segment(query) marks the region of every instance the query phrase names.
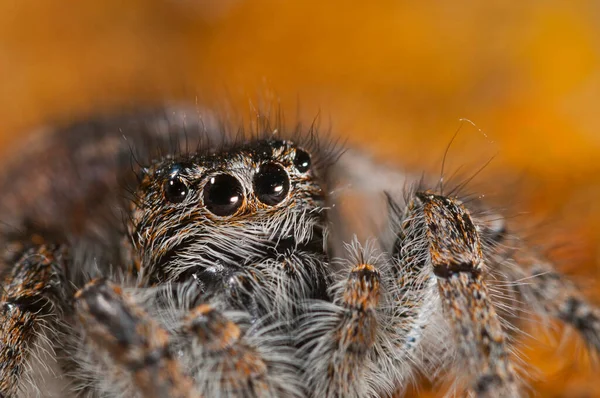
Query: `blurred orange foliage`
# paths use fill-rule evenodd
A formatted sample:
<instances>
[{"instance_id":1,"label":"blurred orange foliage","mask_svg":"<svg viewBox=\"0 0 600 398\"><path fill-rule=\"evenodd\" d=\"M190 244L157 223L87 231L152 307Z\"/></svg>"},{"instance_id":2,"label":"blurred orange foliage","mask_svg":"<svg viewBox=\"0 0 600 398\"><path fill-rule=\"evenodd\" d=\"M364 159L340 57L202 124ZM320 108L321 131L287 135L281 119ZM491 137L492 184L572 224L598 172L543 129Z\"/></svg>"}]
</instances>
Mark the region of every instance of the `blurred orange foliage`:
<instances>
[{"instance_id":1,"label":"blurred orange foliage","mask_svg":"<svg viewBox=\"0 0 600 398\"><path fill-rule=\"evenodd\" d=\"M577 264L565 264L569 273L597 280L591 293L598 299L600 224L600 116L600 1L535 0L526 2L486 1L420 1L382 0L352 5L347 1L210 0L102 0L76 2L0 0L0 146L5 150L29 128L53 121L81 117L93 111L169 99L221 105L224 100L234 108L248 109L248 100L257 96L279 101L294 117L299 104L302 118L310 120L320 109L321 119L332 121L333 134L349 138L349 145L360 145L380 158L429 170L438 165L445 147L464 117L477 125L465 124L464 142L452 154L456 162L477 153L482 142L498 154L486 174L522 177L523 195L515 194L500 177L494 191L519 199L519 209L541 216L556 215L561 228L544 237L549 243L564 241L575 246ZM527 339L524 359L541 369L532 382L540 397L600 397L597 373L572 353L577 345L571 338L557 354L557 343L534 331L536 340Z\"/></svg>"}]
</instances>

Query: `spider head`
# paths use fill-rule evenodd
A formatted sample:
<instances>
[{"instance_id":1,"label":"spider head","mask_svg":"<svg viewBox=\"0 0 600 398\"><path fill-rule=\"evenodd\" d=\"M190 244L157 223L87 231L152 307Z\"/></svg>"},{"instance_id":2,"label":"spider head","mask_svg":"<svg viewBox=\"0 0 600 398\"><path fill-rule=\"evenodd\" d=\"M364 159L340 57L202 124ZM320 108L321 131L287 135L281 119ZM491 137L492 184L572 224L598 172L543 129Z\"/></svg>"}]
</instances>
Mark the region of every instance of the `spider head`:
<instances>
[{"instance_id":1,"label":"spider head","mask_svg":"<svg viewBox=\"0 0 600 398\"><path fill-rule=\"evenodd\" d=\"M277 140L260 140L214 152L162 159L147 170L137 193L130 228L131 236L141 257L141 270L152 282L177 281L193 278L207 285L218 283L239 271L285 256L291 257L304 254L324 256L324 234L325 222L323 190L317 179L317 171L312 163L312 154L289 141Z\"/></svg>"}]
</instances>

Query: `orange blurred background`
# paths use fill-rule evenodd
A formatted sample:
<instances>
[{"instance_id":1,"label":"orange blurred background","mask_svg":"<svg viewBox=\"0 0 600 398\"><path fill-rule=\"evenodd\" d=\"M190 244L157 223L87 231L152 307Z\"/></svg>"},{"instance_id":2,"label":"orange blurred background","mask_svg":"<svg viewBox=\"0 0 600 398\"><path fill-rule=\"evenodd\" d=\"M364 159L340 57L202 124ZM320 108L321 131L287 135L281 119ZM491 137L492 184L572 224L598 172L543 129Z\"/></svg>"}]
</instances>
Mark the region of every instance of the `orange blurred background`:
<instances>
[{"instance_id":1,"label":"orange blurred background","mask_svg":"<svg viewBox=\"0 0 600 398\"><path fill-rule=\"evenodd\" d=\"M358 145L385 161L437 173L444 150L457 128L461 128L460 143L453 144L449 162L455 168L467 160L496 157L482 174L491 195L513 201L526 224L550 219L549 226L525 231L548 246L569 247L553 253L561 269L583 282L599 303L600 183L600 116L600 2L536 0L527 2L485 1L372 1L353 7L347 1L209 0L100 0L80 2L0 0L0 148L5 152L28 130L45 123L80 118L96 110L173 100L223 105L247 111L256 97L277 103L295 118L300 108L300 118L310 122L317 113L335 136L348 137L348 145ZM524 360L540 368L532 382L540 397L600 397L597 372L572 351L582 344L571 338L557 351L562 332L550 336L534 332L536 340L527 339ZM465 117L477 126L458 121Z\"/></svg>"}]
</instances>

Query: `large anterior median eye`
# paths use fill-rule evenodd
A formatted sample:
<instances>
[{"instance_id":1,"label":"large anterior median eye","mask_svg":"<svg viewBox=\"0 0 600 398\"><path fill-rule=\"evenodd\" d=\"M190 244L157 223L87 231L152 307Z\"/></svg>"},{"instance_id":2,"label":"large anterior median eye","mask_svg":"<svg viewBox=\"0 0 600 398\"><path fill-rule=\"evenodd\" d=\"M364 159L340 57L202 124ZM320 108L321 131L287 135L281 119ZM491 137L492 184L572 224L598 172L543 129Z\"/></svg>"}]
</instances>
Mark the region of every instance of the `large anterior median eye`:
<instances>
[{"instance_id":1,"label":"large anterior median eye","mask_svg":"<svg viewBox=\"0 0 600 398\"><path fill-rule=\"evenodd\" d=\"M269 205L275 205L283 201L286 197L289 191L290 185L289 177L283 167L274 163L266 163L261 166L254 177L254 188L257 198L263 203Z\"/></svg>"},{"instance_id":2,"label":"large anterior median eye","mask_svg":"<svg viewBox=\"0 0 600 398\"><path fill-rule=\"evenodd\" d=\"M219 174L211 177L204 187L203 196L204 205L210 212L218 216L226 216L233 215L243 203L243 189L239 181L231 175L225 174Z\"/></svg>"}]
</instances>

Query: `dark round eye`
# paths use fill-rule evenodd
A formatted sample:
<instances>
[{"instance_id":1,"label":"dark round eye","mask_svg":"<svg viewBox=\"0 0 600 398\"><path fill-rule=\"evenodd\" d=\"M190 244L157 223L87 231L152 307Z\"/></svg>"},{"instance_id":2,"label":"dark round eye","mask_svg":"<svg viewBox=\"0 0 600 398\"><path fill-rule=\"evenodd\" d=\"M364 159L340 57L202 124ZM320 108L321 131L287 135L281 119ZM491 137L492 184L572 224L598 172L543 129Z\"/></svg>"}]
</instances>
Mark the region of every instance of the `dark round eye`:
<instances>
[{"instance_id":1,"label":"dark round eye","mask_svg":"<svg viewBox=\"0 0 600 398\"><path fill-rule=\"evenodd\" d=\"M172 203L180 203L187 197L189 190L185 182L180 176L176 175L172 175L165 183L163 188L164 196L166 200Z\"/></svg>"},{"instance_id":2,"label":"dark round eye","mask_svg":"<svg viewBox=\"0 0 600 398\"><path fill-rule=\"evenodd\" d=\"M243 190L239 181L231 175L225 174L219 174L210 178L204 187L203 196L204 205L210 212L218 216L226 216L233 215L239 209L243 202Z\"/></svg>"},{"instance_id":3,"label":"dark round eye","mask_svg":"<svg viewBox=\"0 0 600 398\"><path fill-rule=\"evenodd\" d=\"M274 163L266 163L261 166L256 174L255 174L253 183L256 196L263 203L269 205L275 205L283 201L286 197L289 191L290 183L288 176L282 166Z\"/></svg>"},{"instance_id":4,"label":"dark round eye","mask_svg":"<svg viewBox=\"0 0 600 398\"><path fill-rule=\"evenodd\" d=\"M294 161L294 165L299 172L303 173L309 170L311 163L310 155L305 151L300 149L296 149L296 151Z\"/></svg>"}]
</instances>

